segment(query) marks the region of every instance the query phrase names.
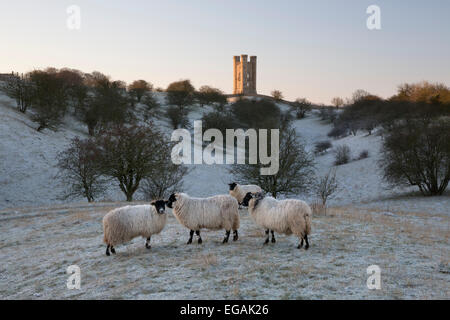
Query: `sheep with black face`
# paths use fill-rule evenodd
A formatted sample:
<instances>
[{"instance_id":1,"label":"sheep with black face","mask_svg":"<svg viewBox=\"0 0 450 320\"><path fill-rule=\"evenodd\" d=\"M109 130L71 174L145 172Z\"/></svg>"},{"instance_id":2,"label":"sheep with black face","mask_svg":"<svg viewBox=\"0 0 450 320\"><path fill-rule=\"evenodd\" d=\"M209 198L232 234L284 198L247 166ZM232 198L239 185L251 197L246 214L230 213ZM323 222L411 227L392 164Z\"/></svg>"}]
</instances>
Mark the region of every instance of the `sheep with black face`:
<instances>
[{"instance_id":1,"label":"sheep with black face","mask_svg":"<svg viewBox=\"0 0 450 320\"><path fill-rule=\"evenodd\" d=\"M311 232L311 227L312 211L308 204L303 201L294 199L278 200L272 197L265 197L262 193L254 194L248 192L244 198L243 205L248 207L249 212L256 224L266 229L266 239L264 244L269 243L269 230L272 230L272 242L275 242L274 231L280 233L288 235L293 234L299 238L300 243L297 248L299 249L303 247L303 242L306 241L305 250L309 248L308 236Z\"/></svg>"},{"instance_id":2,"label":"sheep with black face","mask_svg":"<svg viewBox=\"0 0 450 320\"><path fill-rule=\"evenodd\" d=\"M245 196L248 192L255 193L256 193L264 191L259 186L250 184L251 185L241 185L234 182L229 184L229 194L235 198L236 198L240 206Z\"/></svg>"},{"instance_id":3,"label":"sheep with black face","mask_svg":"<svg viewBox=\"0 0 450 320\"><path fill-rule=\"evenodd\" d=\"M166 223L165 204L165 200L157 200L148 205L127 206L114 209L105 215L103 219L104 241L107 246L106 251L106 255L110 255L109 249L115 255L115 246L129 241L136 237L141 236L147 239L145 245L147 249L151 249L150 242L151 236L154 234L159 234L163 229Z\"/></svg>"},{"instance_id":4,"label":"sheep with black face","mask_svg":"<svg viewBox=\"0 0 450 320\"><path fill-rule=\"evenodd\" d=\"M185 193L175 193L171 195L166 203L168 207L173 209L173 213L178 221L184 226L190 230L190 237L187 243L191 245L194 231L198 237L198 244L203 243L199 232L203 228L215 230L225 229L226 233L223 243L227 243L232 229L233 231L233 241L238 240L238 229L240 225L240 220L238 210L238 204L235 198L228 195L218 195L206 198L197 198L191 197Z\"/></svg>"}]
</instances>

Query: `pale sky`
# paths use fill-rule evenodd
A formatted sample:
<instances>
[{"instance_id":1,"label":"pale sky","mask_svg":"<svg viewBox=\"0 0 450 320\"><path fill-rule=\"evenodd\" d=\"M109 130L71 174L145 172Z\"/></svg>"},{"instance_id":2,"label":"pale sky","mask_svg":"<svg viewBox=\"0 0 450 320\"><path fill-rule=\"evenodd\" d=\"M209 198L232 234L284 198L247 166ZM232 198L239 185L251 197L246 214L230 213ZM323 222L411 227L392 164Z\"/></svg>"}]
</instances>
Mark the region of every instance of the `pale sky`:
<instances>
[{"instance_id":1,"label":"pale sky","mask_svg":"<svg viewBox=\"0 0 450 320\"><path fill-rule=\"evenodd\" d=\"M205 84L220 88L228 94L232 91L232 56L245 54L258 56L257 91L267 95L274 89L281 90L288 100L303 96L316 103L329 103L334 96L348 97L358 88L386 97L395 93L398 84L425 80L450 84L450 0L417 1L413 0L317 0L313 1L209 0L160 1L78 0L0 0L0 73L13 71L24 72L49 66L75 68L86 72L99 71L109 75L114 79L129 82L140 78L165 88L172 81L189 78L197 88ZM377 4L381 10L381 30L369 30L366 25L368 5ZM81 11L81 30L70 30L67 26L69 5L77 5Z\"/></svg>"}]
</instances>

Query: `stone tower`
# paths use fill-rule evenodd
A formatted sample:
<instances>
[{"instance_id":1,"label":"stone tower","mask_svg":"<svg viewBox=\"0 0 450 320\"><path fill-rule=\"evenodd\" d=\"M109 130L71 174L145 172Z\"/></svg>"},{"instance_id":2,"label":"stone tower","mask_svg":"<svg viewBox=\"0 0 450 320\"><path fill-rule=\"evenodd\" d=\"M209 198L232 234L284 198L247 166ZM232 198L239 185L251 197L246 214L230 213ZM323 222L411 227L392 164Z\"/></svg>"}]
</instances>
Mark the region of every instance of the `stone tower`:
<instances>
[{"instance_id":1,"label":"stone tower","mask_svg":"<svg viewBox=\"0 0 450 320\"><path fill-rule=\"evenodd\" d=\"M233 85L233 94L241 94L248 95L257 94L256 89L256 56L251 56L249 62L247 54L239 56L233 56L233 68L234 72Z\"/></svg>"}]
</instances>

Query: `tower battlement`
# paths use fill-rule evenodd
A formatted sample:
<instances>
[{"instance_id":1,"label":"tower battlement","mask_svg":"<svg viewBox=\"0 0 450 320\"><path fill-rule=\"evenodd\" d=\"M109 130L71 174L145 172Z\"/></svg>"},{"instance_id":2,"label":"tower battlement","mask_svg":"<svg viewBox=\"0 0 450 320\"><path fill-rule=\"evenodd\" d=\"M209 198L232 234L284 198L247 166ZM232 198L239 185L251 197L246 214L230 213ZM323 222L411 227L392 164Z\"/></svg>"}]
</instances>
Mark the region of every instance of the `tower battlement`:
<instances>
[{"instance_id":1,"label":"tower battlement","mask_svg":"<svg viewBox=\"0 0 450 320\"><path fill-rule=\"evenodd\" d=\"M250 60L248 60L248 55L243 54L240 56L233 56L233 72L234 75L233 80L233 94L256 94L256 66L257 56L250 56Z\"/></svg>"}]
</instances>

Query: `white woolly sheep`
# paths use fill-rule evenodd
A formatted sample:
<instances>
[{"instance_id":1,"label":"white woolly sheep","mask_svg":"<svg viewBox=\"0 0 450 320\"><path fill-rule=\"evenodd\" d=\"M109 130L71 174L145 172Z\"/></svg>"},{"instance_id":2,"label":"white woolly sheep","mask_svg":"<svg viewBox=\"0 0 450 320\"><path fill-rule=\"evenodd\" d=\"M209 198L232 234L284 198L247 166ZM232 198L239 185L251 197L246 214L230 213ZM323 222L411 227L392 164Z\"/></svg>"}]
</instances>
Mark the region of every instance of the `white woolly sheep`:
<instances>
[{"instance_id":1,"label":"white woolly sheep","mask_svg":"<svg viewBox=\"0 0 450 320\"><path fill-rule=\"evenodd\" d=\"M145 245L147 249L151 248L150 243L151 235L160 233L166 224L165 203L164 199L151 202L151 205L145 205L127 206L115 209L106 214L103 219L104 241L107 245L106 251L106 255L110 256L109 248L114 255L116 253L114 247L115 246L129 241L136 237L141 236L147 239Z\"/></svg>"},{"instance_id":2,"label":"white woolly sheep","mask_svg":"<svg viewBox=\"0 0 450 320\"><path fill-rule=\"evenodd\" d=\"M258 193L263 191L259 186L255 185L240 185L234 182L229 184L229 194L235 198L236 198L240 206L245 196L248 192L254 193Z\"/></svg>"},{"instance_id":3,"label":"white woolly sheep","mask_svg":"<svg viewBox=\"0 0 450 320\"><path fill-rule=\"evenodd\" d=\"M194 231L198 237L198 244L203 243L199 232L203 228L214 230L225 229L226 233L223 243L227 243L229 238L231 229L233 229L233 241L238 240L238 230L240 223L237 200L229 195L221 195L205 198L193 198L184 193L175 193L171 195L166 203L168 207L173 209L173 213L178 221L184 226L190 229L190 237L187 243L191 245Z\"/></svg>"},{"instance_id":4,"label":"white woolly sheep","mask_svg":"<svg viewBox=\"0 0 450 320\"><path fill-rule=\"evenodd\" d=\"M311 231L311 227L312 211L308 204L303 201L294 199L278 200L272 197L264 197L262 193L254 194L249 192L244 198L243 205L248 207L249 212L256 224L265 228L267 237L264 244L269 243L269 229L272 234L272 243L276 242L274 235L274 231L288 235L293 234L299 237L300 243L297 248L299 249L303 247L303 241L306 241L305 250L309 248L308 236Z\"/></svg>"}]
</instances>

